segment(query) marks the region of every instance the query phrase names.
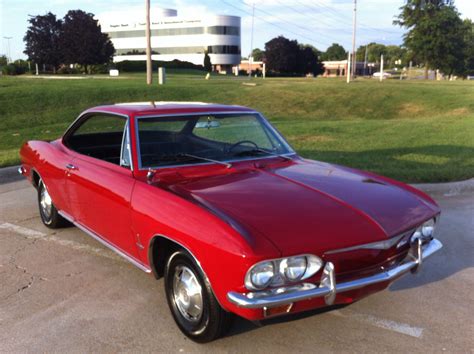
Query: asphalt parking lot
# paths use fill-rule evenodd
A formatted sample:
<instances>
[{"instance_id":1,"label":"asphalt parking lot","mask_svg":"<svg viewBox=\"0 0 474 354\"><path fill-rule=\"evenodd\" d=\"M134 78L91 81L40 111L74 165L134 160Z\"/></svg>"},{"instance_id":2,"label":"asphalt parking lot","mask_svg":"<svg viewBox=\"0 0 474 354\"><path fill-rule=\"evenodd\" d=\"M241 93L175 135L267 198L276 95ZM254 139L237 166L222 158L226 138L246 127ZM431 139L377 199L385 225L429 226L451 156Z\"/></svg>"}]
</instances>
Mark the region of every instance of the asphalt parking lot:
<instances>
[{"instance_id":1,"label":"asphalt parking lot","mask_svg":"<svg viewBox=\"0 0 474 354\"><path fill-rule=\"evenodd\" d=\"M445 245L440 252L425 262L422 271L414 276L408 275L392 285L389 289L346 307L330 311L314 312L272 321L260 327L238 318L228 336L206 345L195 344L179 332L166 305L162 280L157 281L125 261L73 226L55 232L41 225L37 210L35 190L25 181L7 181L0 188L0 352L119 352L123 351L152 352L313 352L474 352L474 189L429 189L444 211L436 235Z\"/></svg>"}]
</instances>

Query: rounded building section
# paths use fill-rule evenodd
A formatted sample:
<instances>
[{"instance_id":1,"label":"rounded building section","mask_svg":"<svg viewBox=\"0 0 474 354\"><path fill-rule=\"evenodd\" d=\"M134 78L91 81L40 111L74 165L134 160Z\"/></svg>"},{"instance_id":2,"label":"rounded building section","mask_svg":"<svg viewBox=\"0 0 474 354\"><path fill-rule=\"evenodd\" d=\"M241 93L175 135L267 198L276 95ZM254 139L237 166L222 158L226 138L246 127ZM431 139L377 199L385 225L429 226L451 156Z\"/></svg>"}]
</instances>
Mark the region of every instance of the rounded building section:
<instances>
[{"instance_id":1,"label":"rounded building section","mask_svg":"<svg viewBox=\"0 0 474 354\"><path fill-rule=\"evenodd\" d=\"M151 36L152 60L168 61L177 60L190 62L197 65L203 65L206 51L209 55L213 66L220 71L230 72L232 67L240 63L241 55L241 18L236 16L216 15L207 15L199 18L179 17L176 10L162 9L158 11L154 9L150 24ZM107 33L112 41L116 50L114 58L115 62L130 60L142 61L146 59L146 50L145 23L140 21L126 22L128 23L109 21L101 21L103 32Z\"/></svg>"}]
</instances>

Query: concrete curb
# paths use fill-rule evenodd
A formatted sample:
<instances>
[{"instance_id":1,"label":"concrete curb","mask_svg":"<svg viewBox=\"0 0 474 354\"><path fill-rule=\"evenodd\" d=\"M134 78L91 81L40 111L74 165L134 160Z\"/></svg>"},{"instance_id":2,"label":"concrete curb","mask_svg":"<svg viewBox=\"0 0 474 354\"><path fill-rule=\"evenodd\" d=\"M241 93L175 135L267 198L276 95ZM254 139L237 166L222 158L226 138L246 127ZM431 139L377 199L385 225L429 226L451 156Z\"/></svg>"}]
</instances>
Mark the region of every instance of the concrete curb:
<instances>
[{"instance_id":1,"label":"concrete curb","mask_svg":"<svg viewBox=\"0 0 474 354\"><path fill-rule=\"evenodd\" d=\"M411 184L412 186L425 192L429 194L443 194L447 196L456 195L467 192L474 192L474 178L463 181L443 183ZM10 167L0 168L0 184L3 184L18 181L25 178L18 174L18 166L12 166Z\"/></svg>"},{"instance_id":2,"label":"concrete curb","mask_svg":"<svg viewBox=\"0 0 474 354\"><path fill-rule=\"evenodd\" d=\"M19 166L12 166L10 167L0 168L0 184L4 184L17 181L22 179L25 178L21 176L18 172L18 170Z\"/></svg>"},{"instance_id":3,"label":"concrete curb","mask_svg":"<svg viewBox=\"0 0 474 354\"><path fill-rule=\"evenodd\" d=\"M442 194L446 196L452 196L457 195L468 192L474 192L474 178L463 181L443 183L414 184L412 186L425 192L428 194Z\"/></svg>"}]
</instances>

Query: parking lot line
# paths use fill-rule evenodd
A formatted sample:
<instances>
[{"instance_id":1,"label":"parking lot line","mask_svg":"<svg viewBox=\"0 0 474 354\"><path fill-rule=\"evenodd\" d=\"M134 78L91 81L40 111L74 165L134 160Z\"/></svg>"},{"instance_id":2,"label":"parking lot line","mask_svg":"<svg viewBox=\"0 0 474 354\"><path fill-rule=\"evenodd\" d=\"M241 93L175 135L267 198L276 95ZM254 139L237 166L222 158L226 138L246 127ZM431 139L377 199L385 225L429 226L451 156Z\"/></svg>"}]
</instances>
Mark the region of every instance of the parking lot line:
<instances>
[{"instance_id":1,"label":"parking lot line","mask_svg":"<svg viewBox=\"0 0 474 354\"><path fill-rule=\"evenodd\" d=\"M358 322L365 323L381 328L395 332L411 336L417 338L421 338L423 335L424 328L416 327L405 323L401 323L394 321L377 317L372 315L362 314L352 311L345 309L343 313L341 310L336 310L329 312L329 313L335 316L353 319L357 320Z\"/></svg>"},{"instance_id":2,"label":"parking lot line","mask_svg":"<svg viewBox=\"0 0 474 354\"><path fill-rule=\"evenodd\" d=\"M30 238L42 238L48 235L45 235L47 234L38 231L27 228L13 224L9 223L3 223L1 224L0 225L0 229L3 229L8 230L27 237Z\"/></svg>"},{"instance_id":3,"label":"parking lot line","mask_svg":"<svg viewBox=\"0 0 474 354\"><path fill-rule=\"evenodd\" d=\"M53 242L62 246L64 246L74 250L79 250L84 251L98 255L106 258L123 261L123 259L105 248L101 248L95 247L59 237L54 234L47 234L42 232L17 225L6 222L7 223L0 223L0 230L7 230L26 237L29 239L40 239L46 241Z\"/></svg>"}]
</instances>

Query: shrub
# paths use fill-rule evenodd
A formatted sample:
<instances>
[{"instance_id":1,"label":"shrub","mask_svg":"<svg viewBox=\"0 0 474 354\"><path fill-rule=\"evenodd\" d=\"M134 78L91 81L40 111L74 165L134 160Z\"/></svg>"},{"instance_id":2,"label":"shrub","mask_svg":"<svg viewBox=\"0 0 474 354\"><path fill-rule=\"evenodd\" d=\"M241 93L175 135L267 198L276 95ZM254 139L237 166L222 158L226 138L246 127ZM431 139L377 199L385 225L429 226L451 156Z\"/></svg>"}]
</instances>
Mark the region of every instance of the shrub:
<instances>
[{"instance_id":1,"label":"shrub","mask_svg":"<svg viewBox=\"0 0 474 354\"><path fill-rule=\"evenodd\" d=\"M155 71L160 67L164 67L168 69L189 69L204 70L203 65L196 65L192 63L178 60L171 61L152 61L153 71ZM142 72L146 71L146 61L123 61L121 62L114 63L114 67L121 72Z\"/></svg>"},{"instance_id":2,"label":"shrub","mask_svg":"<svg viewBox=\"0 0 474 354\"><path fill-rule=\"evenodd\" d=\"M57 72L57 74L62 74L60 75L69 74L78 74L82 73L76 68L75 67L71 68L68 66L64 66L60 68L59 68Z\"/></svg>"},{"instance_id":3,"label":"shrub","mask_svg":"<svg viewBox=\"0 0 474 354\"><path fill-rule=\"evenodd\" d=\"M22 60L16 60L15 62L2 66L2 74L7 75L20 75L26 73L28 70L28 65L26 61Z\"/></svg>"}]
</instances>

